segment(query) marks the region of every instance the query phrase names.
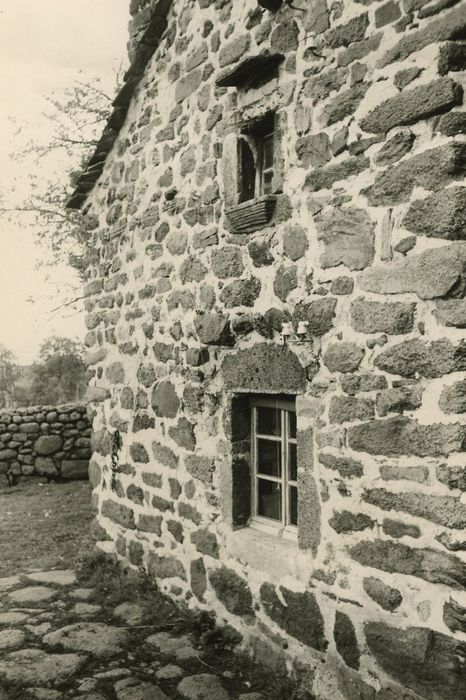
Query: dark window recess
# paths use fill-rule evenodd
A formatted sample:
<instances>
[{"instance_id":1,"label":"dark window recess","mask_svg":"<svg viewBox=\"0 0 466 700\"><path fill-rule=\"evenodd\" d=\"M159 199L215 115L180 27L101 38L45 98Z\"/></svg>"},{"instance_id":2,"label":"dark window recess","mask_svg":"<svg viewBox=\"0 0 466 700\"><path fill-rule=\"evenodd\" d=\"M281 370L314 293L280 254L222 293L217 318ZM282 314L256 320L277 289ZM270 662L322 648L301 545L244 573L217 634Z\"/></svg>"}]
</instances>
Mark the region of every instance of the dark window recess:
<instances>
[{"instance_id":1,"label":"dark window recess","mask_svg":"<svg viewBox=\"0 0 466 700\"><path fill-rule=\"evenodd\" d=\"M284 55L279 53L269 55L261 55L249 57L238 66L222 75L215 83L220 87L235 87L243 89L248 89L258 87L262 84L278 76L278 68L280 64L284 59Z\"/></svg>"},{"instance_id":2,"label":"dark window recess","mask_svg":"<svg viewBox=\"0 0 466 700\"><path fill-rule=\"evenodd\" d=\"M247 525L251 517L252 498L251 494L252 480L251 473L250 416L250 400L248 395L233 397L231 404L231 434L233 458L232 462L231 485L231 520L234 528L240 528Z\"/></svg>"},{"instance_id":3,"label":"dark window recess","mask_svg":"<svg viewBox=\"0 0 466 700\"><path fill-rule=\"evenodd\" d=\"M240 196L239 201L242 202L254 199L255 193L256 168L254 154L248 142L242 138L239 143L240 169Z\"/></svg>"}]
</instances>

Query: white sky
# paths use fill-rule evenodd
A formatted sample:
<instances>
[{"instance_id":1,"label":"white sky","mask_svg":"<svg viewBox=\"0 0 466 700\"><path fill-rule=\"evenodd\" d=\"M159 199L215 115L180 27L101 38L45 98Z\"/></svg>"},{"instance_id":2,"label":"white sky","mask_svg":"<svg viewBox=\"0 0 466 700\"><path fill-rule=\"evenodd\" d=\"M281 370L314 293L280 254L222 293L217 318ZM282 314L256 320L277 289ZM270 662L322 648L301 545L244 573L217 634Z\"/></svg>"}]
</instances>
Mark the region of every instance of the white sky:
<instances>
[{"instance_id":1,"label":"white sky","mask_svg":"<svg viewBox=\"0 0 466 700\"><path fill-rule=\"evenodd\" d=\"M115 72L126 59L127 24L129 17L129 0L0 0L0 92L2 105L0 112L0 194L15 184L19 198L28 197L28 183L17 163L11 161L8 154L22 147L39 129L43 133L50 127L41 116L45 95L67 88L82 69L87 77L99 76L110 91L115 84ZM84 338L83 315L64 310L56 314L50 312L68 298L71 271L57 266L47 271L35 269L42 254L35 242L32 228L11 224L3 216L0 220L0 342L15 353L20 363L28 363L35 359L39 345L49 335L59 335ZM13 121L26 124L21 136L15 136L16 128Z\"/></svg>"}]
</instances>

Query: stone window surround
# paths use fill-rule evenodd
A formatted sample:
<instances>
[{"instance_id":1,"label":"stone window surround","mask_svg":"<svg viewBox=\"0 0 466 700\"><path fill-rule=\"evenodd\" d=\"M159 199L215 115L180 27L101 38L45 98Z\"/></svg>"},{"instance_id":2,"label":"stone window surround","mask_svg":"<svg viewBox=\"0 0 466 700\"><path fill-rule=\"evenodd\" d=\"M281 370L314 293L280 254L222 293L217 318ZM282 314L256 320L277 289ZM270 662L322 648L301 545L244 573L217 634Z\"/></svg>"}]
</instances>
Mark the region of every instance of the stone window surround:
<instances>
[{"instance_id":1,"label":"stone window surround","mask_svg":"<svg viewBox=\"0 0 466 700\"><path fill-rule=\"evenodd\" d=\"M241 204L273 193L267 190L273 186L274 144L276 139L275 126L275 113L269 111L260 119L247 124L242 130L238 140L240 152L239 164L240 174L240 187L239 200ZM271 165L266 162L268 141L272 143L271 156ZM265 179L268 172L272 177L269 182ZM249 168L244 166L249 160Z\"/></svg>"},{"instance_id":2,"label":"stone window surround","mask_svg":"<svg viewBox=\"0 0 466 700\"><path fill-rule=\"evenodd\" d=\"M284 177L282 146L286 115L280 108L275 95L265 97L252 105L246 106L233 114L227 127L227 131L224 143L222 167L225 197L225 212L233 233L252 233L267 226L273 225L273 217L277 195L282 194ZM263 121L267 114L273 114L273 128L274 138L273 157L274 169L270 194L262 195L257 191L254 198L246 201L241 201L242 183L239 144L243 134L251 133L254 129L254 125Z\"/></svg>"},{"instance_id":3,"label":"stone window surround","mask_svg":"<svg viewBox=\"0 0 466 700\"><path fill-rule=\"evenodd\" d=\"M229 418L229 430L232 447L232 460L224 460L220 484L223 521L230 527L227 537L227 546L230 553L253 568L261 570L272 576L278 577L289 575L299 580L306 581L309 575L309 570L320 540L320 508L317 489L313 473L313 435L310 429L300 430L298 413L297 447L298 463L298 541L292 541L258 529L251 525L250 407L250 399L266 395L244 391L227 394L227 407ZM298 399L297 393L285 395Z\"/></svg>"}]
</instances>

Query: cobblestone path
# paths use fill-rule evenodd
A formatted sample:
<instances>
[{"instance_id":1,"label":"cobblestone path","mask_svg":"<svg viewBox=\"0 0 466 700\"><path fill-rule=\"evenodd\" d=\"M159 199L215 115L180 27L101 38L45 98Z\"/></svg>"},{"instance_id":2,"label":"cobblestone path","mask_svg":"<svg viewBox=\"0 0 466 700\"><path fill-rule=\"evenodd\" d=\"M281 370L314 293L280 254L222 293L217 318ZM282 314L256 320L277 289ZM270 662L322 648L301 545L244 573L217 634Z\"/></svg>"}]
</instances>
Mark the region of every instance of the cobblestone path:
<instances>
[{"instance_id":1,"label":"cobblestone path","mask_svg":"<svg viewBox=\"0 0 466 700\"><path fill-rule=\"evenodd\" d=\"M207 648L199 644L190 633L168 624L166 619L157 624L147 624L146 611L139 603L129 600L115 605L104 603L95 588L82 588L72 570L38 571L14 577L0 579L0 700L55 700L76 698L82 700L266 700L266 695L262 693L238 671L212 666Z\"/></svg>"}]
</instances>

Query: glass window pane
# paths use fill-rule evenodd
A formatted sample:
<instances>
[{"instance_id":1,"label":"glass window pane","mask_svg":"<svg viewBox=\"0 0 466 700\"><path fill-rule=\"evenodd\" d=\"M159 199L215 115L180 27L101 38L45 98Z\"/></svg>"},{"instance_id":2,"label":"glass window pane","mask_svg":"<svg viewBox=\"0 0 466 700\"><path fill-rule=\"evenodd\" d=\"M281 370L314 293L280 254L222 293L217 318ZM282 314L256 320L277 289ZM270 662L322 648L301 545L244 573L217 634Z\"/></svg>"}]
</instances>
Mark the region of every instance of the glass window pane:
<instances>
[{"instance_id":1,"label":"glass window pane","mask_svg":"<svg viewBox=\"0 0 466 700\"><path fill-rule=\"evenodd\" d=\"M288 412L289 420L289 437L294 438L296 438L296 413L292 412Z\"/></svg>"},{"instance_id":2,"label":"glass window pane","mask_svg":"<svg viewBox=\"0 0 466 700\"><path fill-rule=\"evenodd\" d=\"M281 484L260 479L257 479L257 491L258 515L280 521L282 520L282 499Z\"/></svg>"},{"instance_id":3,"label":"glass window pane","mask_svg":"<svg viewBox=\"0 0 466 700\"><path fill-rule=\"evenodd\" d=\"M277 436L281 434L281 414L280 409L272 407L257 407L257 432L261 434L273 435Z\"/></svg>"},{"instance_id":4,"label":"glass window pane","mask_svg":"<svg viewBox=\"0 0 466 700\"><path fill-rule=\"evenodd\" d=\"M263 160L262 161L264 170L273 166L273 135L269 135L263 140L262 145Z\"/></svg>"},{"instance_id":5,"label":"glass window pane","mask_svg":"<svg viewBox=\"0 0 466 700\"><path fill-rule=\"evenodd\" d=\"M289 524L297 526L297 488L292 485L289 489L289 512L290 510L289 517L290 521Z\"/></svg>"},{"instance_id":6,"label":"glass window pane","mask_svg":"<svg viewBox=\"0 0 466 700\"><path fill-rule=\"evenodd\" d=\"M263 474L271 476L280 477L281 475L281 442L261 439L257 439L257 472Z\"/></svg>"},{"instance_id":7,"label":"glass window pane","mask_svg":"<svg viewBox=\"0 0 466 700\"><path fill-rule=\"evenodd\" d=\"M263 194L268 194L272 193L273 175L273 171L268 171L265 173L263 173L263 181L262 186Z\"/></svg>"},{"instance_id":8,"label":"glass window pane","mask_svg":"<svg viewBox=\"0 0 466 700\"><path fill-rule=\"evenodd\" d=\"M289 443L288 445L289 449L289 481L297 481L297 445Z\"/></svg>"}]
</instances>

